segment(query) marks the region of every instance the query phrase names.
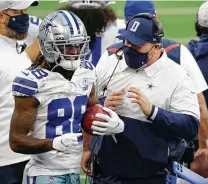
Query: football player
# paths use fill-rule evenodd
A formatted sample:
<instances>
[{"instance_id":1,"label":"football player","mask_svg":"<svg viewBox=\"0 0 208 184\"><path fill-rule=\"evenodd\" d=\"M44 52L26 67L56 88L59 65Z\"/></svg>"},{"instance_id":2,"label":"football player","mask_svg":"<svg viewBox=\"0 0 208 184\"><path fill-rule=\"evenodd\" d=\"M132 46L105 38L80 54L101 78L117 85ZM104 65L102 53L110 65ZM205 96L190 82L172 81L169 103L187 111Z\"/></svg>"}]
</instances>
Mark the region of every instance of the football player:
<instances>
[{"instance_id":1,"label":"football player","mask_svg":"<svg viewBox=\"0 0 208 184\"><path fill-rule=\"evenodd\" d=\"M26 171L28 184L34 182L37 184L48 183L61 184L76 184L81 182L79 176L82 152L82 136L80 124L87 105L92 105L97 103L94 92L93 84L96 79L94 66L84 58L89 54L89 37L83 23L76 15L71 12L65 11L56 11L47 16L40 25L39 30L39 41L42 54L31 68L23 71L16 77L13 83L13 94L15 98L15 109L11 120L10 137L10 146L13 151L25 154L32 154L32 157L26 167ZM115 112L108 110L114 114L113 118L109 117L109 125L118 121L122 124Z\"/></svg>"}]
</instances>

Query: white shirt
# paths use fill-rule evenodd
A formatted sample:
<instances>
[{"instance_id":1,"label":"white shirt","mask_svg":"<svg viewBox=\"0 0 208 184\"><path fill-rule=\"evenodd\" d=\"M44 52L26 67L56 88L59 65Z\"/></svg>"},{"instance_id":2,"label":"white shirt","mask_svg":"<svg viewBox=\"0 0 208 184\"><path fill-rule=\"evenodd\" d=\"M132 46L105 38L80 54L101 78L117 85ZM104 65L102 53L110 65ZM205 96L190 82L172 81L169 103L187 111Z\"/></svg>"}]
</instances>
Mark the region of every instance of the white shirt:
<instances>
[{"instance_id":1,"label":"white shirt","mask_svg":"<svg viewBox=\"0 0 208 184\"><path fill-rule=\"evenodd\" d=\"M12 93L12 83L17 73L18 73L25 68L29 67L31 63L31 62L27 56L24 52L21 54L17 54L16 47L16 41L13 40L3 36L0 36L0 56L1 60L0 65L0 84L1 88L0 93L0 135L1 139L0 140L0 166L4 166L13 164L28 160L30 158L28 155L24 155L15 153L10 149L9 144L9 133L10 123L14 108L14 101Z\"/></svg>"},{"instance_id":2,"label":"white shirt","mask_svg":"<svg viewBox=\"0 0 208 184\"><path fill-rule=\"evenodd\" d=\"M208 89L207 83L206 82L198 65L196 62L196 61L188 49L183 45L181 45L180 49L180 64L186 71L193 81L197 94L198 94Z\"/></svg>"},{"instance_id":3,"label":"white shirt","mask_svg":"<svg viewBox=\"0 0 208 184\"><path fill-rule=\"evenodd\" d=\"M146 68L137 72L133 69L129 68L126 64L124 58L120 60L118 65L107 87L105 94L105 96L111 95L112 93L120 90L124 87L125 91L123 98L123 104L118 108L120 109L116 112L120 115L143 121L149 122L146 117L140 109L138 104L131 103L131 99L127 97L128 93L127 91L130 87L134 87L139 89L149 100L152 104L163 109L173 112L181 113L191 115L199 119L199 106L194 86L192 81L183 68L168 58L166 52L164 51L163 55L154 63ZM107 50L100 59L96 68L97 78L97 94L98 98L102 97L103 89L107 83L117 63L117 58L116 60L115 54L109 56ZM150 89L150 84L152 86Z\"/></svg>"}]
</instances>

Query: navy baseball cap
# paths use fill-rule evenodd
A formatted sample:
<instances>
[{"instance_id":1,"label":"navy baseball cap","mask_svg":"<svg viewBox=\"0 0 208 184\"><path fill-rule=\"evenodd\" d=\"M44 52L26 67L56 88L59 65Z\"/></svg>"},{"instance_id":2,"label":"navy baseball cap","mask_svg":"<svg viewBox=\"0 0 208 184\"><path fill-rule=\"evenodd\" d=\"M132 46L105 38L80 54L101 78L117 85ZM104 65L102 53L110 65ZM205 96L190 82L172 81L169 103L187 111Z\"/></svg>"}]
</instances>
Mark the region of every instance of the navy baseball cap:
<instances>
[{"instance_id":1,"label":"navy baseball cap","mask_svg":"<svg viewBox=\"0 0 208 184\"><path fill-rule=\"evenodd\" d=\"M122 40L126 40L135 45L139 46L149 42L150 43L156 43L157 40L156 39L154 36L154 34L156 27L155 27L153 22L151 19L143 18L135 18L130 21L126 30L118 36L116 37Z\"/></svg>"},{"instance_id":2,"label":"navy baseball cap","mask_svg":"<svg viewBox=\"0 0 208 184\"><path fill-rule=\"evenodd\" d=\"M127 0L125 4L124 11L126 21L129 21L131 17L132 17L137 14L144 13L148 13L154 16L155 16L155 12L156 13L154 5L152 1L150 0L149 1L147 0L146 1L140 0Z\"/></svg>"}]
</instances>

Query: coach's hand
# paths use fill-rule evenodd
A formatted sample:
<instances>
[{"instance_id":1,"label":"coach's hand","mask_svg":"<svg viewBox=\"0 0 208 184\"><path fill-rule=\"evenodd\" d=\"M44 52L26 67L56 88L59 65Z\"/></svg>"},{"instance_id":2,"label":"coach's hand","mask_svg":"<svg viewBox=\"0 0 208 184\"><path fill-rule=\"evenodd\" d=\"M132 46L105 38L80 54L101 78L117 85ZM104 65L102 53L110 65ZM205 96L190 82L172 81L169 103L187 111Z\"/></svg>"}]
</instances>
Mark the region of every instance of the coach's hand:
<instances>
[{"instance_id":1,"label":"coach's hand","mask_svg":"<svg viewBox=\"0 0 208 184\"><path fill-rule=\"evenodd\" d=\"M54 149L64 153L70 154L74 154L75 152L75 154L81 152L81 150L80 146L78 142L78 137L82 136L82 133L68 133L63 135L62 135L58 137L55 137L53 140L52 146Z\"/></svg>"},{"instance_id":2,"label":"coach's hand","mask_svg":"<svg viewBox=\"0 0 208 184\"><path fill-rule=\"evenodd\" d=\"M132 103L137 103L140 107L144 114L148 117L151 113L152 109L152 105L144 94L138 89L132 87L127 91L131 94L128 95L128 98L132 98L132 102L131 100Z\"/></svg>"},{"instance_id":3,"label":"coach's hand","mask_svg":"<svg viewBox=\"0 0 208 184\"><path fill-rule=\"evenodd\" d=\"M106 107L112 110L118 110L118 106L122 104L123 103L123 99L124 89L122 89L117 92L113 92L112 95L106 97L104 104L104 107Z\"/></svg>"},{"instance_id":4,"label":"coach's hand","mask_svg":"<svg viewBox=\"0 0 208 184\"><path fill-rule=\"evenodd\" d=\"M92 175L92 169L93 169L91 164L93 164L89 162L92 160L90 160L92 153L90 149L87 150L84 150L83 153L82 159L82 163L81 163L83 171L88 175Z\"/></svg>"}]
</instances>

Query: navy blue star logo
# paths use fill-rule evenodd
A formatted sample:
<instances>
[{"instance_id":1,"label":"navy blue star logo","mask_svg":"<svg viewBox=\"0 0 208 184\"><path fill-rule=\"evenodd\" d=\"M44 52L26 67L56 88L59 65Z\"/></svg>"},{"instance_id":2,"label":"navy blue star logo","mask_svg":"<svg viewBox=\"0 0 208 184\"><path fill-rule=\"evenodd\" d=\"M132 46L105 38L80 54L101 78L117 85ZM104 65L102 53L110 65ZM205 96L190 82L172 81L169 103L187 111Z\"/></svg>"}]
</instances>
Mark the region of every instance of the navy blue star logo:
<instances>
[{"instance_id":1,"label":"navy blue star logo","mask_svg":"<svg viewBox=\"0 0 208 184\"><path fill-rule=\"evenodd\" d=\"M57 27L52 21L54 20L56 16L52 17L50 20L48 19L45 25L44 25L42 30L40 31L45 30L46 37L50 31L52 27Z\"/></svg>"},{"instance_id":2,"label":"navy blue star logo","mask_svg":"<svg viewBox=\"0 0 208 184\"><path fill-rule=\"evenodd\" d=\"M151 90L154 86L155 87L152 83L150 84L148 84L148 88L146 88Z\"/></svg>"}]
</instances>

